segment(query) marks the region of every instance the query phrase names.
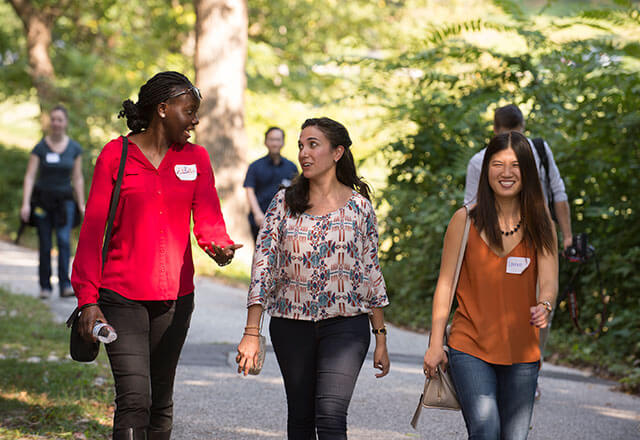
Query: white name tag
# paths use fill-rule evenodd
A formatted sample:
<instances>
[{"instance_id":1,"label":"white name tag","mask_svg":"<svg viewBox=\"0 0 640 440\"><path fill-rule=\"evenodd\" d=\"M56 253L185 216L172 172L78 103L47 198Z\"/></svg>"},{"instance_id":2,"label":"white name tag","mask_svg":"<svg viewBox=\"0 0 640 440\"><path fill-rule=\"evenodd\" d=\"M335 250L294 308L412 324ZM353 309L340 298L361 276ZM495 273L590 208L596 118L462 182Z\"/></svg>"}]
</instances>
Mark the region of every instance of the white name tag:
<instances>
[{"instance_id":1,"label":"white name tag","mask_svg":"<svg viewBox=\"0 0 640 440\"><path fill-rule=\"evenodd\" d=\"M59 163L60 161L60 156L58 153L50 152L48 154L47 152L45 159L47 163Z\"/></svg>"},{"instance_id":2,"label":"white name tag","mask_svg":"<svg viewBox=\"0 0 640 440\"><path fill-rule=\"evenodd\" d=\"M197 168L195 163L191 165L175 165L175 173L178 178L183 181L194 181L197 176Z\"/></svg>"},{"instance_id":3,"label":"white name tag","mask_svg":"<svg viewBox=\"0 0 640 440\"><path fill-rule=\"evenodd\" d=\"M530 258L520 257L508 257L507 262L506 273L513 274L522 274L530 264Z\"/></svg>"}]
</instances>

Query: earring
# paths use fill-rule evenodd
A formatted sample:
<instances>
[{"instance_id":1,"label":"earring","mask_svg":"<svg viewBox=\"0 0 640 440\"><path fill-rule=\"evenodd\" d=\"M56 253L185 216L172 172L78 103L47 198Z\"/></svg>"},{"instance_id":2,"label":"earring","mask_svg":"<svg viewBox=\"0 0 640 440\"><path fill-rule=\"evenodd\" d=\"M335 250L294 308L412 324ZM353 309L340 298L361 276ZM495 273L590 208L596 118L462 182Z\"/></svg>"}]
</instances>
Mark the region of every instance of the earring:
<instances>
[{"instance_id":1,"label":"earring","mask_svg":"<svg viewBox=\"0 0 640 440\"><path fill-rule=\"evenodd\" d=\"M165 118L166 115L164 114L160 114L161 119L162 118Z\"/></svg>"}]
</instances>

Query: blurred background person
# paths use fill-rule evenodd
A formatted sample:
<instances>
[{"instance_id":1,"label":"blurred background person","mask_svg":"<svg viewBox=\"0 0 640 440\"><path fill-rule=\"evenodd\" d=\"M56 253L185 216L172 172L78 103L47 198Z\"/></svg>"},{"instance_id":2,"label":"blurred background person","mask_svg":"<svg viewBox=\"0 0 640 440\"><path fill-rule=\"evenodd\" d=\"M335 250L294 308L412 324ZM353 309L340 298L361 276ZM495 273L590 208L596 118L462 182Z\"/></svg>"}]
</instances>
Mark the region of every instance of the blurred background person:
<instances>
[{"instance_id":1,"label":"blurred background person","mask_svg":"<svg viewBox=\"0 0 640 440\"><path fill-rule=\"evenodd\" d=\"M268 154L250 164L243 185L245 189L250 211L248 217L253 238L255 244L260 228L264 221L264 215L271 201L281 186L288 187L293 179L298 173L296 165L281 155L281 151L284 146L285 133L281 128L273 126L266 130L264 143L268 150Z\"/></svg>"},{"instance_id":2,"label":"blurred background person","mask_svg":"<svg viewBox=\"0 0 640 440\"><path fill-rule=\"evenodd\" d=\"M60 297L74 296L69 277L70 243L70 236L73 225L81 220L76 215L84 216L85 204L81 146L67 135L68 119L67 110L59 104L50 111L50 123L48 132L32 151L28 162L23 185L23 199L20 215L23 222L30 223L30 218L37 229L39 241L39 274L40 296L44 300L50 297L52 292L51 274L51 263L52 233L55 229L58 252L58 281Z\"/></svg>"}]
</instances>

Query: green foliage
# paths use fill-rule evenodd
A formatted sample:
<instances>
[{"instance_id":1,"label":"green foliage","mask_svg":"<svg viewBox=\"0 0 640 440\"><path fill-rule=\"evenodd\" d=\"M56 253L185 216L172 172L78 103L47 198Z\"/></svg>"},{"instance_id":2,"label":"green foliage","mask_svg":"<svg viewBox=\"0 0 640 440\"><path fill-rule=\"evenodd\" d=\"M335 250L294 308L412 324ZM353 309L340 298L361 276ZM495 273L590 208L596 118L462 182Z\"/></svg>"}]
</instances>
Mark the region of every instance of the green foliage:
<instances>
[{"instance_id":1,"label":"green foliage","mask_svg":"<svg viewBox=\"0 0 640 440\"><path fill-rule=\"evenodd\" d=\"M22 185L28 159L29 152L18 148L9 148L0 144L0 163L5 164L0 183L0 236L7 236L9 232L15 232L19 224L19 212L22 202Z\"/></svg>"},{"instance_id":2,"label":"green foliage","mask_svg":"<svg viewBox=\"0 0 640 440\"><path fill-rule=\"evenodd\" d=\"M598 254L606 292L599 292L593 266L586 266L579 282L581 315L591 330L597 325L603 294L609 302L610 317L605 332L598 338L576 336L578 350L559 343L553 347L571 358L593 363L595 355L605 349L613 354L597 361L612 373L626 372L625 385L638 390L640 359L640 320L636 312L640 304L637 291L640 286L640 219L638 215L640 152L637 140L640 136L640 89L637 24L633 23L632 12L616 9L563 17L546 26L522 17L519 10L507 21L473 21L443 26L424 38L411 53L392 62L377 63L386 85L402 85L386 96L397 117L410 121L416 130L386 149L392 165L384 195L389 211L384 222L382 261L392 303L388 313L397 322L423 328L430 322L431 299L437 278L443 235L451 215L462 203L467 160L490 140L493 109L510 101L519 105L525 114L530 137L543 136L550 144L565 181L572 210L573 232L587 232ZM573 333L564 302L553 323L560 335ZM557 34L585 24L586 14L590 20L586 24L598 34L574 34L565 42ZM512 44L491 44L473 35L495 33ZM561 289L566 283L568 273L576 268L562 262ZM510 11L513 2L500 1L500 6Z\"/></svg>"},{"instance_id":3,"label":"green foliage","mask_svg":"<svg viewBox=\"0 0 640 440\"><path fill-rule=\"evenodd\" d=\"M69 0L53 27L50 54L56 74L55 87L56 103L44 103L48 106L60 103L67 106L70 114L69 133L87 149L98 149L115 133L126 130L125 123L116 119L122 101L137 92L138 88L148 77L161 70L179 70L193 76L192 62L182 52L195 21L191 5L182 6L179 2L168 0L127 1ZM0 97L30 97L33 84L27 73L27 48L21 23L7 2L1 2L0 35ZM36 4L40 8L56 8L60 1L44 0Z\"/></svg>"},{"instance_id":4,"label":"green foliage","mask_svg":"<svg viewBox=\"0 0 640 440\"><path fill-rule=\"evenodd\" d=\"M0 3L0 99L5 99L9 96L14 96L20 93L25 94L24 84L28 79L25 73L27 70L27 61L18 48L26 44L23 34L23 30L22 23L16 18L12 8L8 2L4 1Z\"/></svg>"},{"instance_id":5,"label":"green foliage","mask_svg":"<svg viewBox=\"0 0 640 440\"><path fill-rule=\"evenodd\" d=\"M354 79L353 72L341 69L335 61L354 54L362 54L379 49L392 38L390 22L402 9L401 2L397 0L374 2L367 0L359 0L347 2L320 0L251 0L249 4L249 56L247 62L248 88L263 92L282 92L292 99L303 102L324 103L341 100L352 94Z\"/></svg>"}]
</instances>

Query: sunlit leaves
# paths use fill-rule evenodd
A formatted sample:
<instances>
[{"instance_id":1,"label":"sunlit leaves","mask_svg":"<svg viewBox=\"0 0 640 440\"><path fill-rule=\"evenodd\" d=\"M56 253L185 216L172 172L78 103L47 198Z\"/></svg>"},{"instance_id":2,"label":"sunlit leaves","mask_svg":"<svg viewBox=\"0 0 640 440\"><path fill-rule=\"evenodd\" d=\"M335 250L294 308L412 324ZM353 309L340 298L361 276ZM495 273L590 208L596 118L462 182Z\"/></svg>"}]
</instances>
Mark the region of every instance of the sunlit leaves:
<instances>
[{"instance_id":1,"label":"sunlit leaves","mask_svg":"<svg viewBox=\"0 0 640 440\"><path fill-rule=\"evenodd\" d=\"M596 26L613 34L593 37L576 33L577 24L584 23L586 16L563 17L537 24L534 17L523 18L517 10L511 17L513 25L497 21L489 29L502 35L506 44L486 48L479 39L469 38L469 33L480 35L489 28L486 20L444 25L420 40L411 51L398 58L369 63L379 68L378 78L384 78L386 87L378 87L375 92L383 95L399 119L405 118L417 125L417 130L406 139L390 145L393 166L384 195L391 210L383 221L383 243L391 243L382 256L392 302L389 312L396 319L422 327L429 322L431 297L437 278L444 225L462 201L462 191L468 158L485 145L491 135L491 117L496 107L513 101L524 110L530 137L541 136L550 143L565 182L573 214L573 232L587 232L591 242L597 249L614 319L603 339L616 346L617 354L632 366L640 358L640 340L638 334L624 333L627 329L640 327L637 315L625 311L638 307L640 254L640 220L636 207L640 198L640 92L638 29L630 31L628 19L620 29L619 18L627 12L616 10L588 15L590 26ZM595 272L591 266L579 281L586 291L581 300L581 311L588 327L596 324L602 298L590 294L588 287L597 285ZM527 49L519 53L510 52L512 34L524 39ZM571 325L566 315L557 315L555 325L570 330ZM560 27L574 33L567 39L552 39ZM509 11L514 2L497 2ZM562 287L566 282L567 268L563 266Z\"/></svg>"}]
</instances>

